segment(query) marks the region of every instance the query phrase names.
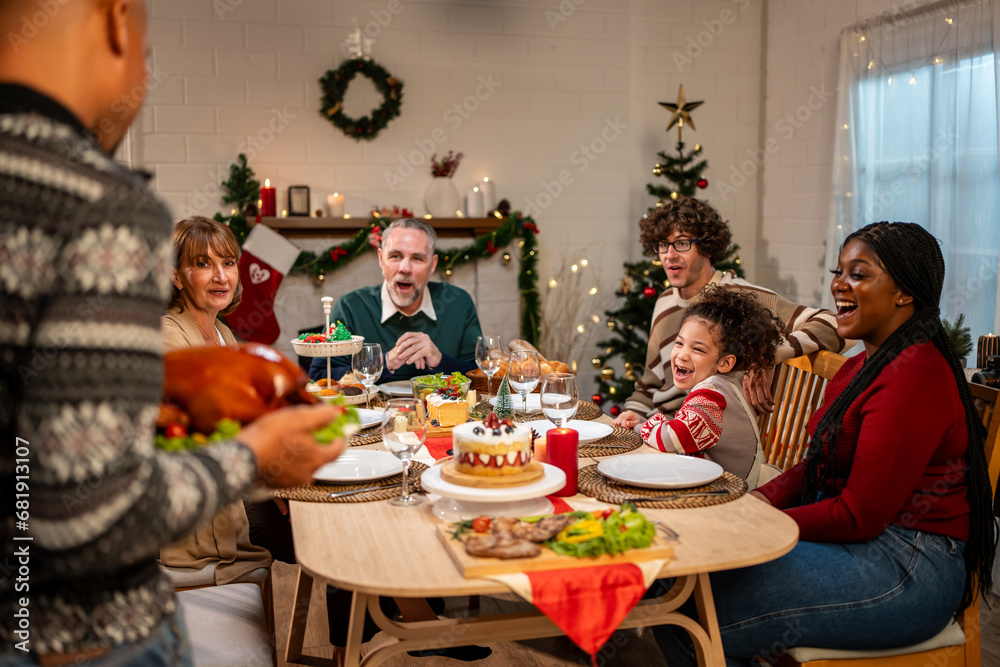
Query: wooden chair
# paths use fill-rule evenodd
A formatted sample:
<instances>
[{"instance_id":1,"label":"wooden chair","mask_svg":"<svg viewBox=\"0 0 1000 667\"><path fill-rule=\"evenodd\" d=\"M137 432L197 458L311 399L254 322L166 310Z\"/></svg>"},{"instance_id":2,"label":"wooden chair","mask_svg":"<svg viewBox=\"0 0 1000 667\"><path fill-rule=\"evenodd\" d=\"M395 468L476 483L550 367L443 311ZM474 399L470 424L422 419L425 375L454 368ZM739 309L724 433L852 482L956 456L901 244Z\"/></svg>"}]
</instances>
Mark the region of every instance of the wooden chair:
<instances>
[{"instance_id":1,"label":"wooden chair","mask_svg":"<svg viewBox=\"0 0 1000 667\"><path fill-rule=\"evenodd\" d=\"M821 402L826 383L840 368L848 358L826 350L806 356L796 357L785 362L776 369L772 382L772 392L775 402L774 412L760 416L758 424L761 435L761 445L767 462L785 471L800 461L805 452L808 442L806 427L811 416Z\"/></svg>"},{"instance_id":2,"label":"wooden chair","mask_svg":"<svg viewBox=\"0 0 1000 667\"><path fill-rule=\"evenodd\" d=\"M978 597L964 612L959 622L952 621L940 634L916 646L868 652L807 648L802 647L790 649L786 658L779 665L800 665L806 667L909 667L915 665L932 665L936 667L977 667L981 666L980 621L980 601ZM970 388L987 431L985 446L992 489L995 496L1000 470L1000 448L996 447L1000 433L1000 390L970 383Z\"/></svg>"}]
</instances>

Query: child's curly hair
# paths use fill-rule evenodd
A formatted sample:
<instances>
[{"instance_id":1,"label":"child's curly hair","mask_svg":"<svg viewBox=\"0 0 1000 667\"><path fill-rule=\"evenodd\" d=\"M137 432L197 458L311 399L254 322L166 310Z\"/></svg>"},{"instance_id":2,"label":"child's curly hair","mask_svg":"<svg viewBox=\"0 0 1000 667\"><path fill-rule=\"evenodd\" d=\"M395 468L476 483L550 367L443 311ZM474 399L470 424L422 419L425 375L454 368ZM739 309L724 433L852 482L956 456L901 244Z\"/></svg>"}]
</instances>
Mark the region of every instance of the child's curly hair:
<instances>
[{"instance_id":1,"label":"child's curly hair","mask_svg":"<svg viewBox=\"0 0 1000 667\"><path fill-rule=\"evenodd\" d=\"M691 318L703 320L708 326L723 356L731 354L737 358L732 371L751 371L762 370L773 365L776 350L782 339L782 322L767 309L759 304L754 294L725 288L711 283L701 293L699 300L686 310L682 323Z\"/></svg>"}]
</instances>

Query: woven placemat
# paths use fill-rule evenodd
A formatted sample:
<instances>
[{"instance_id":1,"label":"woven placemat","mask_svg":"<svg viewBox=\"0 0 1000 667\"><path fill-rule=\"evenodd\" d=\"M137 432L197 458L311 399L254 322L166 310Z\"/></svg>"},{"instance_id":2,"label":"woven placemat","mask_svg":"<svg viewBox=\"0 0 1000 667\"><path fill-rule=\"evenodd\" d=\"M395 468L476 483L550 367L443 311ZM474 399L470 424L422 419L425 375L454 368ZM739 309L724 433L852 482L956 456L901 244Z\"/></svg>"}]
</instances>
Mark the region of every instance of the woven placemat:
<instances>
[{"instance_id":1,"label":"woven placemat","mask_svg":"<svg viewBox=\"0 0 1000 667\"><path fill-rule=\"evenodd\" d=\"M349 446L357 446L374 444L382 440L381 425L380 423L364 429L354 434L349 441Z\"/></svg>"},{"instance_id":2,"label":"woven placemat","mask_svg":"<svg viewBox=\"0 0 1000 667\"><path fill-rule=\"evenodd\" d=\"M600 407L593 403L588 401L580 401L575 419L591 421L600 417L603 413ZM479 402L476 408L477 412L485 415L493 410L487 399ZM529 415L524 421L533 421L542 419L546 419L543 413L538 413L533 415ZM522 421L521 414L515 410L515 421Z\"/></svg>"},{"instance_id":3,"label":"woven placemat","mask_svg":"<svg viewBox=\"0 0 1000 667\"><path fill-rule=\"evenodd\" d=\"M593 443L580 444L578 450L579 457L603 457L626 453L638 448L642 443L642 437L633 430L615 426L611 434Z\"/></svg>"},{"instance_id":4,"label":"woven placemat","mask_svg":"<svg viewBox=\"0 0 1000 667\"><path fill-rule=\"evenodd\" d=\"M596 464L584 468L579 471L578 484L579 492L605 502L617 504L627 499L636 497L662 499L655 501L644 501L638 504L638 508L647 508L680 509L712 506L726 503L741 497L748 489L745 481L727 472L711 483L699 487L679 489L650 489L626 485L607 478L598 471ZM726 490L729 494L713 496L690 496L695 493L716 490Z\"/></svg>"},{"instance_id":5,"label":"woven placemat","mask_svg":"<svg viewBox=\"0 0 1000 667\"><path fill-rule=\"evenodd\" d=\"M400 496L402 492L401 486L391 486L402 482L402 473L378 480L346 484L319 483L275 490L273 492L274 497L290 500L310 502L333 503L358 503L385 500ZM421 475L429 466L416 461L411 461L408 482L411 493L422 491L419 481ZM329 493L372 487L387 487L336 498L329 498Z\"/></svg>"}]
</instances>

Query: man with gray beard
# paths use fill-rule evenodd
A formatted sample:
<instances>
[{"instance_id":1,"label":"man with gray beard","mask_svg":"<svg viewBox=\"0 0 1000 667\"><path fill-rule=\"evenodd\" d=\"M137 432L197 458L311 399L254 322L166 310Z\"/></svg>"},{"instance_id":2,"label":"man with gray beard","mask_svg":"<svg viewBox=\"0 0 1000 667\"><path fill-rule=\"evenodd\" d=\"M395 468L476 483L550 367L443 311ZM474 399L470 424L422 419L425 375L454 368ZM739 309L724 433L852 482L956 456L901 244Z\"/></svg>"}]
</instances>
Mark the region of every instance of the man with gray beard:
<instances>
[{"instance_id":1,"label":"man with gray beard","mask_svg":"<svg viewBox=\"0 0 1000 667\"><path fill-rule=\"evenodd\" d=\"M367 342L381 344L385 358L385 369L378 382L409 379L415 376L437 373L465 372L476 367L475 354L477 339L482 333L474 303L469 294L460 288L441 282L428 282L437 265L437 257L433 250L438 236L430 224L418 219L401 219L393 222L384 231L378 257L384 280L382 284L362 288L341 296L332 311L330 323L341 322L354 334L363 335ZM332 378L338 379L351 369L351 357L343 356L332 359ZM313 379L326 377L326 358L316 357L309 371Z\"/></svg>"}]
</instances>

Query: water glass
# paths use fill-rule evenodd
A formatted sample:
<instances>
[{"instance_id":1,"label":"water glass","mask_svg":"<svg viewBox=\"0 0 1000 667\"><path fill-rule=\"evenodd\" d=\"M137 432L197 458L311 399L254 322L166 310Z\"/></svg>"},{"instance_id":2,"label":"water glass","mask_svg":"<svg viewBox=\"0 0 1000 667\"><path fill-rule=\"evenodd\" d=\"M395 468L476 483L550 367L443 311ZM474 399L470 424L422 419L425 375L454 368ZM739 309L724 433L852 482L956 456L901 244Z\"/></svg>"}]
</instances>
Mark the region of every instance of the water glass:
<instances>
[{"instance_id":1,"label":"water glass","mask_svg":"<svg viewBox=\"0 0 1000 667\"><path fill-rule=\"evenodd\" d=\"M366 396L366 407L370 408L370 400L371 388L380 376L383 369L383 356L380 344L374 343L364 343L360 349L352 355L352 371L365 388Z\"/></svg>"},{"instance_id":2,"label":"water glass","mask_svg":"<svg viewBox=\"0 0 1000 667\"><path fill-rule=\"evenodd\" d=\"M511 352L508 367L507 376L510 386L522 397L523 419L527 419L527 396L537 387L540 377L540 360L537 352L530 350L518 350Z\"/></svg>"},{"instance_id":3,"label":"water glass","mask_svg":"<svg viewBox=\"0 0 1000 667\"><path fill-rule=\"evenodd\" d=\"M506 354L501 336L495 335L493 336L479 336L477 341L476 352L476 361L479 368L489 378L488 400L492 394L492 378L499 370L503 363L504 358Z\"/></svg>"},{"instance_id":4,"label":"water glass","mask_svg":"<svg viewBox=\"0 0 1000 667\"><path fill-rule=\"evenodd\" d=\"M554 424L559 427L564 427L576 415L579 403L576 375L569 373L551 373L543 376L541 383L540 401L543 413Z\"/></svg>"},{"instance_id":5,"label":"water glass","mask_svg":"<svg viewBox=\"0 0 1000 667\"><path fill-rule=\"evenodd\" d=\"M403 462L402 496L387 501L392 505L408 507L422 503L424 499L409 494L408 479L409 468L412 457L423 445L426 437L426 412L423 400L412 398L389 399L386 406L382 421L382 432L383 442L387 449Z\"/></svg>"}]
</instances>

